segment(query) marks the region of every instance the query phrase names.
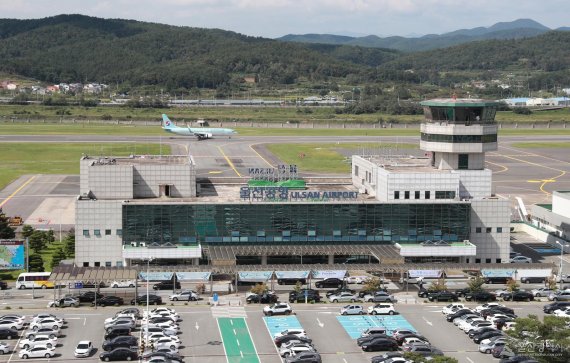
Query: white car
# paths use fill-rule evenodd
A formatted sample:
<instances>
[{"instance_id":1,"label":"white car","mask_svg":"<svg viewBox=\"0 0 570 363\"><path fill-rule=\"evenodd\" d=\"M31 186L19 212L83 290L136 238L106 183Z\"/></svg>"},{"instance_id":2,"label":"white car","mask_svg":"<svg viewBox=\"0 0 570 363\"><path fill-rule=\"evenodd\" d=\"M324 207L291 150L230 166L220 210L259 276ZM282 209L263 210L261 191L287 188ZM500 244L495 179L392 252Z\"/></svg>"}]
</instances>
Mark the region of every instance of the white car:
<instances>
[{"instance_id":1,"label":"white car","mask_svg":"<svg viewBox=\"0 0 570 363\"><path fill-rule=\"evenodd\" d=\"M26 322L26 316L15 314L8 314L0 316L0 320L7 320L18 321L24 323Z\"/></svg>"},{"instance_id":2,"label":"white car","mask_svg":"<svg viewBox=\"0 0 570 363\"><path fill-rule=\"evenodd\" d=\"M93 344L89 341L80 341L77 346L74 352L74 356L78 358L83 358L88 357L92 354L93 348Z\"/></svg>"},{"instance_id":3,"label":"white car","mask_svg":"<svg viewBox=\"0 0 570 363\"><path fill-rule=\"evenodd\" d=\"M442 313L446 315L452 314L454 312L460 309L466 308L464 307L466 306L462 303L451 303L442 308Z\"/></svg>"},{"instance_id":4,"label":"white car","mask_svg":"<svg viewBox=\"0 0 570 363\"><path fill-rule=\"evenodd\" d=\"M187 291L182 291L178 293L170 295L169 298L170 301L179 301L177 300L184 301L196 301L200 298L197 292L190 290L185 290Z\"/></svg>"},{"instance_id":5,"label":"white car","mask_svg":"<svg viewBox=\"0 0 570 363\"><path fill-rule=\"evenodd\" d=\"M136 327L136 323L134 320L127 318L119 318L115 320L104 324L104 326L105 330L106 330L111 327L118 326L122 326L129 327L133 331Z\"/></svg>"},{"instance_id":6,"label":"white car","mask_svg":"<svg viewBox=\"0 0 570 363\"><path fill-rule=\"evenodd\" d=\"M30 329L35 330L37 330L41 328L52 328L53 330L57 330L61 328L63 326L63 322L55 320L52 318L44 318L46 319L39 320L31 323L30 325Z\"/></svg>"},{"instance_id":7,"label":"white car","mask_svg":"<svg viewBox=\"0 0 570 363\"><path fill-rule=\"evenodd\" d=\"M531 263L533 262L531 258L524 256L517 256L510 259L511 264L512 263Z\"/></svg>"},{"instance_id":8,"label":"white car","mask_svg":"<svg viewBox=\"0 0 570 363\"><path fill-rule=\"evenodd\" d=\"M50 338L48 335L37 335L32 339L22 339L19 344L20 348L29 349L27 348L38 346L44 346L48 348L56 347L57 343L57 337Z\"/></svg>"},{"instance_id":9,"label":"white car","mask_svg":"<svg viewBox=\"0 0 570 363\"><path fill-rule=\"evenodd\" d=\"M178 342L180 345L180 340L177 336L167 335L163 333L151 333L148 335L143 335L145 339L147 339L153 341L153 342L158 340L162 338L165 338L172 342Z\"/></svg>"},{"instance_id":10,"label":"white car","mask_svg":"<svg viewBox=\"0 0 570 363\"><path fill-rule=\"evenodd\" d=\"M36 346L36 347L29 349L21 349L19 353L19 357L23 359L34 358L50 358L54 356L55 354L55 348L50 348L43 346Z\"/></svg>"},{"instance_id":11,"label":"white car","mask_svg":"<svg viewBox=\"0 0 570 363\"><path fill-rule=\"evenodd\" d=\"M359 305L346 305L340 309L340 314L343 315L363 315L365 312L363 306Z\"/></svg>"},{"instance_id":12,"label":"white car","mask_svg":"<svg viewBox=\"0 0 570 363\"><path fill-rule=\"evenodd\" d=\"M151 310L150 309L150 314L157 314L163 312L167 312L172 314L176 314L176 311L173 309L165 307L159 307ZM144 311L143 315L147 315L146 312L147 311Z\"/></svg>"},{"instance_id":13,"label":"white car","mask_svg":"<svg viewBox=\"0 0 570 363\"><path fill-rule=\"evenodd\" d=\"M494 324L495 324L497 320L502 319L510 319L512 318L504 314L494 314L486 317L486 320L491 322Z\"/></svg>"},{"instance_id":14,"label":"white car","mask_svg":"<svg viewBox=\"0 0 570 363\"><path fill-rule=\"evenodd\" d=\"M23 329L24 325L24 323L20 321L16 320L11 320L8 319L4 320L0 320L0 328L6 328L10 329L19 330Z\"/></svg>"},{"instance_id":15,"label":"white car","mask_svg":"<svg viewBox=\"0 0 570 363\"><path fill-rule=\"evenodd\" d=\"M361 300L358 296L358 295L350 293L351 292L341 292L340 294L334 295L329 296L329 300L331 303L342 302L352 302L361 301Z\"/></svg>"},{"instance_id":16,"label":"white car","mask_svg":"<svg viewBox=\"0 0 570 363\"><path fill-rule=\"evenodd\" d=\"M136 281L134 280L123 280L119 281L113 281L110 285L111 288L134 288L136 285Z\"/></svg>"},{"instance_id":17,"label":"white car","mask_svg":"<svg viewBox=\"0 0 570 363\"><path fill-rule=\"evenodd\" d=\"M264 315L270 316L275 315L288 315L292 313L292 309L290 305L287 303L276 303L272 305L268 305L263 308L263 311Z\"/></svg>"},{"instance_id":18,"label":"white car","mask_svg":"<svg viewBox=\"0 0 570 363\"><path fill-rule=\"evenodd\" d=\"M570 275L567 275L563 274L562 276L557 276L556 281L556 282L560 283L561 282L566 283L570 282Z\"/></svg>"},{"instance_id":19,"label":"white car","mask_svg":"<svg viewBox=\"0 0 570 363\"><path fill-rule=\"evenodd\" d=\"M482 317L478 316L474 317L471 317L463 320L458 323L458 325L457 325L460 330L463 330L464 329L466 325L470 324L475 321L485 321Z\"/></svg>"},{"instance_id":20,"label":"white car","mask_svg":"<svg viewBox=\"0 0 570 363\"><path fill-rule=\"evenodd\" d=\"M276 338L287 335L294 335L300 337L307 337L305 330L301 329L287 329L274 335L274 338Z\"/></svg>"},{"instance_id":21,"label":"white car","mask_svg":"<svg viewBox=\"0 0 570 363\"><path fill-rule=\"evenodd\" d=\"M0 342L0 354L7 354L11 352L11 349L9 345L4 342Z\"/></svg>"},{"instance_id":22,"label":"white car","mask_svg":"<svg viewBox=\"0 0 570 363\"><path fill-rule=\"evenodd\" d=\"M475 321L470 324L466 325L463 330L466 334L473 330L475 330L484 327L494 327L494 325L492 322L486 321Z\"/></svg>"},{"instance_id":23,"label":"white car","mask_svg":"<svg viewBox=\"0 0 570 363\"><path fill-rule=\"evenodd\" d=\"M557 310L552 314L555 316L559 317L570 318L570 310L563 310L559 309L561 310Z\"/></svg>"},{"instance_id":24,"label":"white car","mask_svg":"<svg viewBox=\"0 0 570 363\"><path fill-rule=\"evenodd\" d=\"M51 328L41 328L35 331L27 331L24 337L26 339L34 339L35 336L40 335L46 335L50 337L50 338L59 337L60 333L60 330L55 330Z\"/></svg>"},{"instance_id":25,"label":"white car","mask_svg":"<svg viewBox=\"0 0 570 363\"><path fill-rule=\"evenodd\" d=\"M533 289L530 292L536 297L547 297L555 290L549 289L551 288L541 287L543 288Z\"/></svg>"},{"instance_id":26,"label":"white car","mask_svg":"<svg viewBox=\"0 0 570 363\"><path fill-rule=\"evenodd\" d=\"M367 312L371 315L379 315L383 314L394 315L396 312L394 308L393 304L383 303L379 303L377 304L369 307Z\"/></svg>"},{"instance_id":27,"label":"white car","mask_svg":"<svg viewBox=\"0 0 570 363\"><path fill-rule=\"evenodd\" d=\"M178 329L169 327L161 327L154 325L147 325L149 326L145 326L141 329L143 334L147 334L147 332L152 333L163 333L168 336L173 335L177 335L178 331Z\"/></svg>"},{"instance_id":28,"label":"white car","mask_svg":"<svg viewBox=\"0 0 570 363\"><path fill-rule=\"evenodd\" d=\"M516 323L517 322L506 322L504 326L503 325L503 329L504 331L509 330L514 330Z\"/></svg>"},{"instance_id":29,"label":"white car","mask_svg":"<svg viewBox=\"0 0 570 363\"><path fill-rule=\"evenodd\" d=\"M41 320L47 318L52 318L60 321L65 322L65 319L59 317L53 314L47 313L39 313L32 316L32 322L34 321Z\"/></svg>"},{"instance_id":30,"label":"white car","mask_svg":"<svg viewBox=\"0 0 570 363\"><path fill-rule=\"evenodd\" d=\"M475 309L476 312L479 313L484 310L487 309L498 307L505 307L505 305L495 302L490 302L482 305L477 306Z\"/></svg>"},{"instance_id":31,"label":"white car","mask_svg":"<svg viewBox=\"0 0 570 363\"><path fill-rule=\"evenodd\" d=\"M172 329L177 331L180 329L179 328L178 324L177 324L170 320L170 321L161 322L153 323L149 323L148 326L161 327L159 328L166 329ZM148 324L141 324L141 326L145 326Z\"/></svg>"},{"instance_id":32,"label":"white car","mask_svg":"<svg viewBox=\"0 0 570 363\"><path fill-rule=\"evenodd\" d=\"M153 340L155 347L157 346L166 347L170 348L172 350L176 350L180 347L181 343L180 340L176 340L177 337L169 336L165 336L167 337L161 337L157 339Z\"/></svg>"},{"instance_id":33,"label":"white car","mask_svg":"<svg viewBox=\"0 0 570 363\"><path fill-rule=\"evenodd\" d=\"M134 321L136 321L136 316L135 318L134 314L116 314L116 315L110 318L105 319L104 323L105 325L111 323L118 321L116 320L130 319Z\"/></svg>"},{"instance_id":34,"label":"white car","mask_svg":"<svg viewBox=\"0 0 570 363\"><path fill-rule=\"evenodd\" d=\"M430 345L429 341L425 340L415 337L407 337L406 339L405 337L402 343L402 347L409 346L415 344L422 344L430 346Z\"/></svg>"},{"instance_id":35,"label":"white car","mask_svg":"<svg viewBox=\"0 0 570 363\"><path fill-rule=\"evenodd\" d=\"M369 278L368 276L351 276L346 278L345 279L346 283L349 284L361 284Z\"/></svg>"},{"instance_id":36,"label":"white car","mask_svg":"<svg viewBox=\"0 0 570 363\"><path fill-rule=\"evenodd\" d=\"M285 347L281 347L279 352L281 356L282 357L286 357L290 356L295 355L302 352L313 352L315 351L314 347L309 344L305 343L297 343L299 344L295 344Z\"/></svg>"}]
</instances>

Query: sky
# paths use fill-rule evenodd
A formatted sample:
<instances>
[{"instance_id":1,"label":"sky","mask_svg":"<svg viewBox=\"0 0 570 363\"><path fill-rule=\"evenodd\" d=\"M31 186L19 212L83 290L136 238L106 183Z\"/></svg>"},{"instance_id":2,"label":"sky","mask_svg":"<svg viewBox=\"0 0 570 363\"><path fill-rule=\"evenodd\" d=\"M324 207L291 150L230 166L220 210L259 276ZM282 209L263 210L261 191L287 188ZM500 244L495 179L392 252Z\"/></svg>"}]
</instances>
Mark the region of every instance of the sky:
<instances>
[{"instance_id":1,"label":"sky","mask_svg":"<svg viewBox=\"0 0 570 363\"><path fill-rule=\"evenodd\" d=\"M274 38L289 34L323 33L359 36L371 34L381 36L395 35L414 36L429 34L439 34L460 29L489 26L499 22L511 21L522 18L530 18L550 28L570 26L570 0L544 0L539 2L535 0L444 0L0 0L0 18L34 19L63 14L80 14L105 18L120 18L174 25L207 28L218 28L248 35Z\"/></svg>"}]
</instances>

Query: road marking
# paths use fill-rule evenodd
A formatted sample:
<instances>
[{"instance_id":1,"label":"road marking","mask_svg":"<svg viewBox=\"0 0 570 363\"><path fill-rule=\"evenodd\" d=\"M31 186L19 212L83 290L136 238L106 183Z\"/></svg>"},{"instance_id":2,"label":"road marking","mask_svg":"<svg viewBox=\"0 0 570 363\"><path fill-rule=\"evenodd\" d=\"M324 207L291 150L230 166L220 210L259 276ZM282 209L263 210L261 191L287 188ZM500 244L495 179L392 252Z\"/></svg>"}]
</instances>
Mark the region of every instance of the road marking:
<instances>
[{"instance_id":1,"label":"road marking","mask_svg":"<svg viewBox=\"0 0 570 363\"><path fill-rule=\"evenodd\" d=\"M266 160L262 155L253 148L253 145L259 145L257 144L250 144L249 146L251 150L261 158L265 163L271 167L274 167L274 165L273 165Z\"/></svg>"},{"instance_id":2,"label":"road marking","mask_svg":"<svg viewBox=\"0 0 570 363\"><path fill-rule=\"evenodd\" d=\"M83 325L85 326L86 324L86 318L85 316Z\"/></svg>"},{"instance_id":3,"label":"road marking","mask_svg":"<svg viewBox=\"0 0 570 363\"><path fill-rule=\"evenodd\" d=\"M197 321L195 325L196 330L199 330L199 326Z\"/></svg>"},{"instance_id":4,"label":"road marking","mask_svg":"<svg viewBox=\"0 0 570 363\"><path fill-rule=\"evenodd\" d=\"M236 331L234 328L233 331L234 335L237 335ZM233 324L232 323L232 325L233 325Z\"/></svg>"},{"instance_id":5,"label":"road marking","mask_svg":"<svg viewBox=\"0 0 570 363\"><path fill-rule=\"evenodd\" d=\"M495 174L496 174L505 172L509 170L509 168L505 166L500 164L487 161L484 162L486 163L500 167L504 168L503 169L499 171L495 172L492 173Z\"/></svg>"},{"instance_id":6,"label":"road marking","mask_svg":"<svg viewBox=\"0 0 570 363\"><path fill-rule=\"evenodd\" d=\"M473 363L475 362L468 357L465 358L471 363Z\"/></svg>"},{"instance_id":7,"label":"road marking","mask_svg":"<svg viewBox=\"0 0 570 363\"><path fill-rule=\"evenodd\" d=\"M240 344L239 339L236 338L237 345L240 346Z\"/></svg>"},{"instance_id":8,"label":"road marking","mask_svg":"<svg viewBox=\"0 0 570 363\"><path fill-rule=\"evenodd\" d=\"M422 318L428 325L433 326L433 323L429 321L424 317L422 317Z\"/></svg>"},{"instance_id":9,"label":"road marking","mask_svg":"<svg viewBox=\"0 0 570 363\"><path fill-rule=\"evenodd\" d=\"M0 208L2 207L12 198L18 193L34 179L36 178L36 176L32 176L18 188L2 202L0 204Z\"/></svg>"},{"instance_id":10,"label":"road marking","mask_svg":"<svg viewBox=\"0 0 570 363\"><path fill-rule=\"evenodd\" d=\"M217 147L224 158L225 158L229 165L233 170L239 177L243 177L242 176L238 171L233 163L229 158L224 152L221 146L217 146Z\"/></svg>"},{"instance_id":11,"label":"road marking","mask_svg":"<svg viewBox=\"0 0 570 363\"><path fill-rule=\"evenodd\" d=\"M241 358L245 357L243 355L243 353L240 349L240 354ZM239 345L239 344L238 343L238 345Z\"/></svg>"},{"instance_id":12,"label":"road marking","mask_svg":"<svg viewBox=\"0 0 570 363\"><path fill-rule=\"evenodd\" d=\"M316 321L317 320L319 326L322 328L324 327L324 323L322 323L317 317Z\"/></svg>"},{"instance_id":13,"label":"road marking","mask_svg":"<svg viewBox=\"0 0 570 363\"><path fill-rule=\"evenodd\" d=\"M344 363L348 363L346 359L344 357L343 360Z\"/></svg>"},{"instance_id":14,"label":"road marking","mask_svg":"<svg viewBox=\"0 0 570 363\"><path fill-rule=\"evenodd\" d=\"M19 347L20 342L24 335L23 333L22 333L19 338L15 345L11 354L8 360L8 363L11 361L13 356L16 351L16 348Z\"/></svg>"}]
</instances>

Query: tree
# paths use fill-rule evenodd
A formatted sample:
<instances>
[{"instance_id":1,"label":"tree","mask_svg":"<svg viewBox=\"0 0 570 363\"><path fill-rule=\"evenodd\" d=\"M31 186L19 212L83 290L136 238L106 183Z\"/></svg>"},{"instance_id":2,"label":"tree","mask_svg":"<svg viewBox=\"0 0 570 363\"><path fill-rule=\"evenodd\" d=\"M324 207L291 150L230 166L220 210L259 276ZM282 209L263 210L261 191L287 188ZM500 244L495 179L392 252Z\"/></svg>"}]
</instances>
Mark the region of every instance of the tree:
<instances>
[{"instance_id":1,"label":"tree","mask_svg":"<svg viewBox=\"0 0 570 363\"><path fill-rule=\"evenodd\" d=\"M556 290L558 285L557 286L556 278L554 275L550 275L546 280L546 286L549 288L553 290Z\"/></svg>"},{"instance_id":2,"label":"tree","mask_svg":"<svg viewBox=\"0 0 570 363\"><path fill-rule=\"evenodd\" d=\"M44 272L44 263L42 258L40 254L34 253L29 256L29 271L32 272Z\"/></svg>"},{"instance_id":3,"label":"tree","mask_svg":"<svg viewBox=\"0 0 570 363\"><path fill-rule=\"evenodd\" d=\"M296 293L300 293L303 285L301 281L297 281L295 285L294 290Z\"/></svg>"},{"instance_id":4,"label":"tree","mask_svg":"<svg viewBox=\"0 0 570 363\"><path fill-rule=\"evenodd\" d=\"M55 240L55 234L53 230L51 229L44 233L45 234L45 238L47 243L53 243Z\"/></svg>"},{"instance_id":5,"label":"tree","mask_svg":"<svg viewBox=\"0 0 570 363\"><path fill-rule=\"evenodd\" d=\"M506 344L514 353L531 357L542 363L565 363L570 361L570 350L567 349L567 343L570 338L570 329L567 329L568 319L561 318L553 316L545 316L543 322L535 315L530 315L525 318L517 318L515 328L511 330L506 331L508 338Z\"/></svg>"},{"instance_id":6,"label":"tree","mask_svg":"<svg viewBox=\"0 0 570 363\"><path fill-rule=\"evenodd\" d=\"M5 215L1 214L1 208L0 210L0 239L11 239L15 237L15 233L14 229L9 226L9 221L7 217Z\"/></svg>"},{"instance_id":7,"label":"tree","mask_svg":"<svg viewBox=\"0 0 570 363\"><path fill-rule=\"evenodd\" d=\"M382 286L382 281L377 277L371 277L367 279L363 282L363 284L362 291L366 292L370 292L379 290Z\"/></svg>"},{"instance_id":8,"label":"tree","mask_svg":"<svg viewBox=\"0 0 570 363\"><path fill-rule=\"evenodd\" d=\"M255 294L261 295L269 290L266 284L264 283L260 283L253 286L251 287L250 292L254 293Z\"/></svg>"},{"instance_id":9,"label":"tree","mask_svg":"<svg viewBox=\"0 0 570 363\"><path fill-rule=\"evenodd\" d=\"M24 224L22 227L22 232L21 232L23 237L26 238L30 237L33 233L36 230L30 225Z\"/></svg>"},{"instance_id":10,"label":"tree","mask_svg":"<svg viewBox=\"0 0 570 363\"><path fill-rule=\"evenodd\" d=\"M482 285L485 284L485 279L481 276L476 276L476 277L468 281L468 288L469 288L471 292L479 292L483 290Z\"/></svg>"},{"instance_id":11,"label":"tree","mask_svg":"<svg viewBox=\"0 0 570 363\"><path fill-rule=\"evenodd\" d=\"M51 269L52 269L60 264L60 262L66 258L66 255L62 246L55 251L55 252L52 257L52 260L50 265Z\"/></svg>"},{"instance_id":12,"label":"tree","mask_svg":"<svg viewBox=\"0 0 570 363\"><path fill-rule=\"evenodd\" d=\"M42 231L35 230L31 235L29 238L29 245L34 251L34 252L38 253L45 249L46 248L47 242L46 234Z\"/></svg>"},{"instance_id":13,"label":"tree","mask_svg":"<svg viewBox=\"0 0 570 363\"><path fill-rule=\"evenodd\" d=\"M448 289L444 278L440 278L436 281L433 281L428 288L428 291L431 292L447 291L447 289Z\"/></svg>"},{"instance_id":14,"label":"tree","mask_svg":"<svg viewBox=\"0 0 570 363\"><path fill-rule=\"evenodd\" d=\"M73 257L75 254L75 233L73 229L64 237L63 244L64 242L64 251L67 257Z\"/></svg>"},{"instance_id":15,"label":"tree","mask_svg":"<svg viewBox=\"0 0 570 363\"><path fill-rule=\"evenodd\" d=\"M506 285L507 287L507 291L511 292L511 293L519 290L519 285L516 281L516 280L511 278L511 279L508 280Z\"/></svg>"}]
</instances>

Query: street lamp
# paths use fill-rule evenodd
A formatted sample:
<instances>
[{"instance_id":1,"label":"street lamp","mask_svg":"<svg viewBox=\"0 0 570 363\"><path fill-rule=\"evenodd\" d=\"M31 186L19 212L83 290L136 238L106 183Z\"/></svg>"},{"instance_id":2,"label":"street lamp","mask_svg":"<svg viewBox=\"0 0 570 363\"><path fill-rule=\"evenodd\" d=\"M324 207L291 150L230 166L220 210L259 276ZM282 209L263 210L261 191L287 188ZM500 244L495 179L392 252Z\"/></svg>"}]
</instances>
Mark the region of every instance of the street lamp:
<instances>
[{"instance_id":1,"label":"street lamp","mask_svg":"<svg viewBox=\"0 0 570 363\"><path fill-rule=\"evenodd\" d=\"M562 275L563 257L564 249L565 245L564 245L558 241L556 241L556 244L560 245L561 249L560 259L559 270L559 280L560 278L559 286L559 290L562 290L562 284L563 280Z\"/></svg>"},{"instance_id":2,"label":"street lamp","mask_svg":"<svg viewBox=\"0 0 570 363\"><path fill-rule=\"evenodd\" d=\"M148 346L149 340L149 329L148 331L149 319L150 316L149 311L149 278L150 280L149 269L150 263L153 259L149 257L148 259L147 257L147 263L146 284L146 323L145 348L149 347Z\"/></svg>"}]
</instances>

